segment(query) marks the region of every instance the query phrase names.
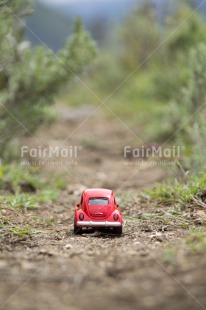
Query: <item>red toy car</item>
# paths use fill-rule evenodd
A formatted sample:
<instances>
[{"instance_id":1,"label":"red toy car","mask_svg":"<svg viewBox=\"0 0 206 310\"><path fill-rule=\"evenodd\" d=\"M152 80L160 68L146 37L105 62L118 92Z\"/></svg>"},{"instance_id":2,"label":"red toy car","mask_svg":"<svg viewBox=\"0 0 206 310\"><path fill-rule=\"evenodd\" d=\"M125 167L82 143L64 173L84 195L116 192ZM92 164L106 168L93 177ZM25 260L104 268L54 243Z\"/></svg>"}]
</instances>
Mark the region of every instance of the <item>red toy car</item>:
<instances>
[{"instance_id":1,"label":"red toy car","mask_svg":"<svg viewBox=\"0 0 206 310\"><path fill-rule=\"evenodd\" d=\"M116 203L114 194L111 190L107 189L85 189L82 194L80 204L78 204L75 210L74 225L74 234L80 234L83 232L83 228L92 228L97 230L101 230L103 229L121 235L122 233L122 215L118 208L118 206Z\"/></svg>"}]
</instances>

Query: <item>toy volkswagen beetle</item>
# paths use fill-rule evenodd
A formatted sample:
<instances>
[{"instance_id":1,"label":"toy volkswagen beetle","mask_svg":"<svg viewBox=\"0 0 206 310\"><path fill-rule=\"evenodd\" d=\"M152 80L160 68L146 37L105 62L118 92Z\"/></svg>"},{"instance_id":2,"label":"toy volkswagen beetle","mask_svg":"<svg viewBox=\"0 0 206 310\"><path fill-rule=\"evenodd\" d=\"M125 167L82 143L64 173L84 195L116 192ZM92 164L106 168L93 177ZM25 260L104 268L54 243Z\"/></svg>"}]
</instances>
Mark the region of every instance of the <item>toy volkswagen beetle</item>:
<instances>
[{"instance_id":1,"label":"toy volkswagen beetle","mask_svg":"<svg viewBox=\"0 0 206 310\"><path fill-rule=\"evenodd\" d=\"M83 232L83 228L92 228L96 230L105 230L114 232L115 234L122 235L122 215L118 208L118 206L116 203L114 194L111 190L107 189L85 189L82 194L80 203L77 206L75 210L74 223L74 234L80 234Z\"/></svg>"}]
</instances>

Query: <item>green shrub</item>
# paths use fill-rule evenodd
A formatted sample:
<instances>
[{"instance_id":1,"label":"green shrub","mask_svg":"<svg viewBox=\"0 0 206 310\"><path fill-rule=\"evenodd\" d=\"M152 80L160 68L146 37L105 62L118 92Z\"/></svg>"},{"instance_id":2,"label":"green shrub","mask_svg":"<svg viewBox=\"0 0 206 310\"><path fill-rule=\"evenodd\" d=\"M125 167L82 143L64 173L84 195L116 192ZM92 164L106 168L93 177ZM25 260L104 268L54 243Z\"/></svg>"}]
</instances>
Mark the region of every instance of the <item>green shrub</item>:
<instances>
[{"instance_id":1,"label":"green shrub","mask_svg":"<svg viewBox=\"0 0 206 310\"><path fill-rule=\"evenodd\" d=\"M79 74L82 70L94 57L96 53L95 46L89 35L83 28L81 21L78 19L75 24L73 34L66 43L64 48L55 55L49 50L43 47L30 48L28 44L23 38L23 31L22 16L26 15L30 12L29 1L25 0L19 0L15 1L0 1L0 39L1 43L0 50L1 57L0 64L0 99L1 103L0 118L1 146L0 155L4 154L5 148L15 132L15 137L31 134L45 118L45 107L51 106L54 101L54 97L62 86L69 81L73 79L74 75Z\"/></svg>"}]
</instances>

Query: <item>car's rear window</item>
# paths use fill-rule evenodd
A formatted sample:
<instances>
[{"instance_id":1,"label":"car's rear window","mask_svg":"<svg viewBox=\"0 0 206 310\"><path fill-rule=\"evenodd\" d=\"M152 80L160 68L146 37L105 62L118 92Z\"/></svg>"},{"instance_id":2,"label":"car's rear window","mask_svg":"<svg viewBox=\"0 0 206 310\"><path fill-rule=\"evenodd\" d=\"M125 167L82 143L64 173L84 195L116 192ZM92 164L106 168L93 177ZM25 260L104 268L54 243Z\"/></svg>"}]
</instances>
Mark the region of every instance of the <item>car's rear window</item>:
<instances>
[{"instance_id":1,"label":"car's rear window","mask_svg":"<svg viewBox=\"0 0 206 310\"><path fill-rule=\"evenodd\" d=\"M109 202L108 198L90 198L89 201L89 205L108 205L109 203Z\"/></svg>"}]
</instances>

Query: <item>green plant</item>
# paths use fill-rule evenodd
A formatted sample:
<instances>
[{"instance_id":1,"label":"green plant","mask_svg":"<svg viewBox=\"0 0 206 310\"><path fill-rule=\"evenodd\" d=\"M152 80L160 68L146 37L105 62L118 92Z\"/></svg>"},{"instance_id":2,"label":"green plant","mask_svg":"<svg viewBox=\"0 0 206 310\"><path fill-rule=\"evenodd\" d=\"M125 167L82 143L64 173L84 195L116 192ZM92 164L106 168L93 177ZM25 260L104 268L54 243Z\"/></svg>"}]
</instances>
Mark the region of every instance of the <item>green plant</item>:
<instances>
[{"instance_id":1,"label":"green plant","mask_svg":"<svg viewBox=\"0 0 206 310\"><path fill-rule=\"evenodd\" d=\"M17 194L19 195L14 195L16 196L6 198L5 203L7 206L8 207L12 207L10 208L16 209L20 211L24 211L34 209L36 208L36 205L34 201L31 196L23 194Z\"/></svg>"},{"instance_id":2,"label":"green plant","mask_svg":"<svg viewBox=\"0 0 206 310\"><path fill-rule=\"evenodd\" d=\"M28 225L21 227L13 227L10 232L11 234L12 235L20 237L28 237L26 236L30 235L31 231L31 227Z\"/></svg>"},{"instance_id":3,"label":"green plant","mask_svg":"<svg viewBox=\"0 0 206 310\"><path fill-rule=\"evenodd\" d=\"M31 48L28 43L24 41L23 33L24 31L22 17L30 13L29 0L5 1L0 1L0 39L1 43L0 50L1 57L0 66L0 98L1 102L0 119L1 145L0 155L3 156L5 151L5 147L11 139L13 134L17 137L30 134L34 131L45 118L45 107L49 107L54 101L54 97L62 86L73 78L75 74L79 74L82 70L94 57L96 53L95 45L88 34L84 29L80 20L76 20L73 34L66 43L64 48L55 55L49 50L42 47Z\"/></svg>"},{"instance_id":4,"label":"green plant","mask_svg":"<svg viewBox=\"0 0 206 310\"><path fill-rule=\"evenodd\" d=\"M204 170L204 171L196 176L197 175L189 176L187 182L183 183L177 180L173 180L169 183L164 182L160 184L156 184L151 191L146 190L143 194L143 198L146 193L147 198L151 198L159 200L163 202L172 203L173 205L175 201L186 205L189 204L190 201L192 197L195 197L196 199L201 201L201 198L197 195L203 190L205 190L206 186L206 170Z\"/></svg>"}]
</instances>

